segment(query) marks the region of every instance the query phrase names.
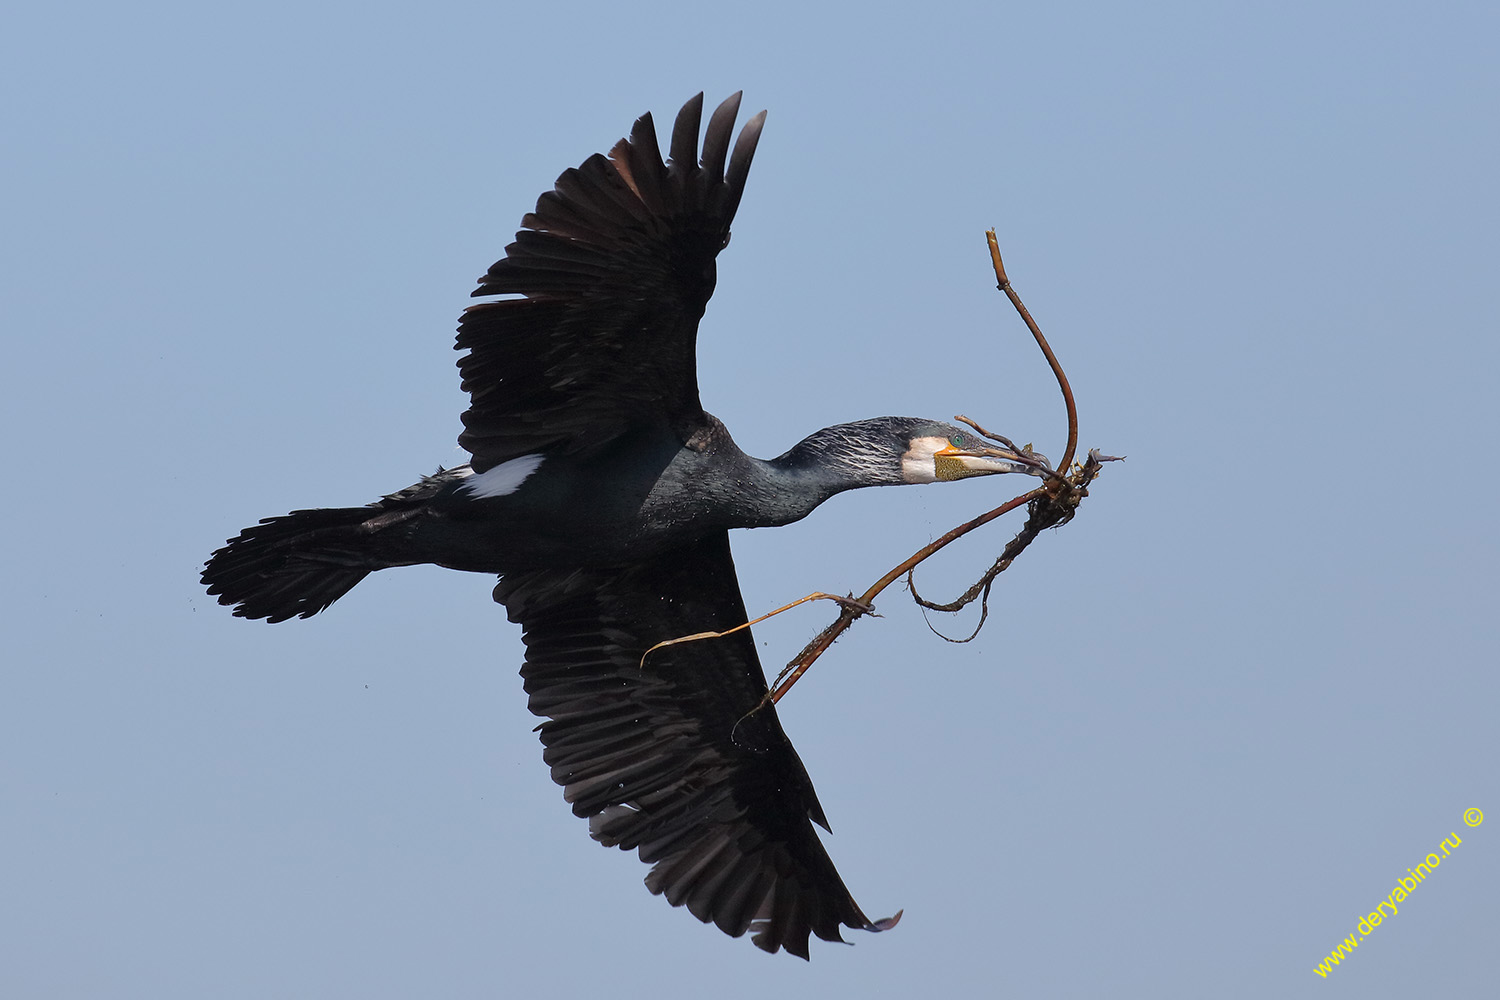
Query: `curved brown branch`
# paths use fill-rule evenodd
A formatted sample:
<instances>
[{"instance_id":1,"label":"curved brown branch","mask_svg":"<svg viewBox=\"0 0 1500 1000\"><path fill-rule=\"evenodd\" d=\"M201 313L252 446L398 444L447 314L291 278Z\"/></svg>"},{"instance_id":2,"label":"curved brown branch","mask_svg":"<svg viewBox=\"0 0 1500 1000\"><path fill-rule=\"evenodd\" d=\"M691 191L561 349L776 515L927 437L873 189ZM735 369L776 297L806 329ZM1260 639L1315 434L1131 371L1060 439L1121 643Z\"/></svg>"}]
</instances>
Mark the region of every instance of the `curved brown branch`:
<instances>
[{"instance_id":1,"label":"curved brown branch","mask_svg":"<svg viewBox=\"0 0 1500 1000\"><path fill-rule=\"evenodd\" d=\"M1005 270L994 228L987 231L987 241L999 289L1006 295L1033 335L1056 377L1065 402L1068 424L1068 435L1065 451L1056 468L1065 475L1070 466L1076 447L1078 433L1076 405L1067 377L1046 339L1011 285Z\"/></svg>"}]
</instances>

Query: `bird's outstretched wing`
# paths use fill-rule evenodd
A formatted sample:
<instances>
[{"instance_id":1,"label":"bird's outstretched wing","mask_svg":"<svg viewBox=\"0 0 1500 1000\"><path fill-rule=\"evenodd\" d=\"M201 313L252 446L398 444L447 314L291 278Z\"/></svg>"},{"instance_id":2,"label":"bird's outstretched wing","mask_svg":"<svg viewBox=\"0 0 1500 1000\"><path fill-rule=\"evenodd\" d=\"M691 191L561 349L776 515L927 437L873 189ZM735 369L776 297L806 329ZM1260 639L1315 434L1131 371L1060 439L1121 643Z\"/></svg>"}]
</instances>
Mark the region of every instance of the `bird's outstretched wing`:
<instances>
[{"instance_id":1,"label":"bird's outstretched wing","mask_svg":"<svg viewBox=\"0 0 1500 1000\"><path fill-rule=\"evenodd\" d=\"M780 725L773 705L753 713L767 689L750 631L665 647L641 658L653 644L689 633L724 630L747 621L725 532L720 532L644 563L607 569L551 570L509 574L496 587L495 597L523 627L527 653L522 671L532 713L549 719L539 727L548 765L577 816L589 819L591 835L605 845L638 850L642 860L654 866L646 880L649 889L736 937L751 930L755 945L771 953L781 948L807 959L810 932L826 940L841 940L839 927L886 930L895 920L870 921L854 901L811 825L828 826L806 772Z\"/></svg>"},{"instance_id":2,"label":"bird's outstretched wing","mask_svg":"<svg viewBox=\"0 0 1500 1000\"><path fill-rule=\"evenodd\" d=\"M726 243L762 127L764 111L749 120L730 153L730 140L741 97L736 93L717 108L706 129L700 164L698 141L703 95L688 101L676 118L667 163L663 163L650 114L643 115L607 158L597 154L559 176L554 190L543 194L502 258L490 268L474 295L516 294L523 296L472 306L461 319L456 348L470 352L458 362L470 403L459 440L479 473L513 457L552 447L585 452L643 421L690 428L702 418L696 375L696 328L716 282L715 258Z\"/></svg>"}]
</instances>

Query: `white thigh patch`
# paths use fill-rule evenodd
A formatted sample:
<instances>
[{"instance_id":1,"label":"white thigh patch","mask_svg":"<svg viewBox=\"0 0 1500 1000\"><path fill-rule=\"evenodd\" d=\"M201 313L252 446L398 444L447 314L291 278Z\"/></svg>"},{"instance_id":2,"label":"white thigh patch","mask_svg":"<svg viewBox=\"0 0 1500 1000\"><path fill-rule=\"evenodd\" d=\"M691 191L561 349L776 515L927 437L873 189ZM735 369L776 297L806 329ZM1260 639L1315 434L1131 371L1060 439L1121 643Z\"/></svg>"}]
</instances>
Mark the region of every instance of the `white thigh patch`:
<instances>
[{"instance_id":1,"label":"white thigh patch","mask_svg":"<svg viewBox=\"0 0 1500 1000\"><path fill-rule=\"evenodd\" d=\"M542 463L544 456L540 454L531 454L511 459L483 473L470 476L458 487L469 492L476 498L491 498L509 495L515 492L522 484Z\"/></svg>"}]
</instances>

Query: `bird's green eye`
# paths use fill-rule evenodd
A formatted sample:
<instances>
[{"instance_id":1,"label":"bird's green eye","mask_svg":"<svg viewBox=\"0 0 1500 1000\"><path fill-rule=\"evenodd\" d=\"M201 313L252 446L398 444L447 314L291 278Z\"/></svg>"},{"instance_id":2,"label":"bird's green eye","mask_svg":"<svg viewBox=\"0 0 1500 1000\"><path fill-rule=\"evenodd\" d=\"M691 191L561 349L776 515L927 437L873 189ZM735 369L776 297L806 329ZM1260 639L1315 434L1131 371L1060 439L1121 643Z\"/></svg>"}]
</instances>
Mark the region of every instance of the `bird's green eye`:
<instances>
[{"instance_id":1,"label":"bird's green eye","mask_svg":"<svg viewBox=\"0 0 1500 1000\"><path fill-rule=\"evenodd\" d=\"M963 434L957 434L949 438L949 443L953 446L959 448L964 447L966 439Z\"/></svg>"}]
</instances>

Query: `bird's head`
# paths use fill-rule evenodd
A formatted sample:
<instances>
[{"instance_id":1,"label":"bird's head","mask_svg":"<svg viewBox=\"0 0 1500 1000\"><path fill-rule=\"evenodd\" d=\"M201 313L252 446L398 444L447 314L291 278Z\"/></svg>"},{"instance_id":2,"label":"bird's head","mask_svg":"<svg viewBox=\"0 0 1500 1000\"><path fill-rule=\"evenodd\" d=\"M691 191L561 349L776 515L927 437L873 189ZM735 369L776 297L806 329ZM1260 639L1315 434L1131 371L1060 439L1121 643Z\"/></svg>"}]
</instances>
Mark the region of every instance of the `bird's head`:
<instances>
[{"instance_id":1,"label":"bird's head","mask_svg":"<svg viewBox=\"0 0 1500 1000\"><path fill-rule=\"evenodd\" d=\"M1007 473L1022 473L1041 476L1046 474L1035 466L1038 459L1045 463L1045 457L1034 453L1026 457L986 439L975 432L944 423L928 422L915 427L909 434L906 447L901 457L902 476L905 482L914 484L956 480L977 476Z\"/></svg>"},{"instance_id":2,"label":"bird's head","mask_svg":"<svg viewBox=\"0 0 1500 1000\"><path fill-rule=\"evenodd\" d=\"M820 480L827 490L818 502L839 491L869 486L933 483L986 475L1016 472L1047 476L1045 458L1037 454L1022 455L971 430L922 418L887 416L831 426L814 433L770 463L773 467Z\"/></svg>"}]
</instances>

